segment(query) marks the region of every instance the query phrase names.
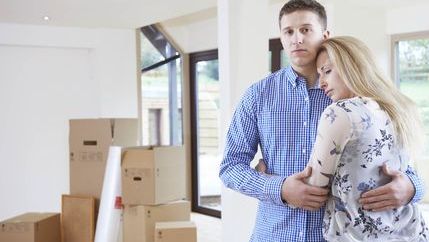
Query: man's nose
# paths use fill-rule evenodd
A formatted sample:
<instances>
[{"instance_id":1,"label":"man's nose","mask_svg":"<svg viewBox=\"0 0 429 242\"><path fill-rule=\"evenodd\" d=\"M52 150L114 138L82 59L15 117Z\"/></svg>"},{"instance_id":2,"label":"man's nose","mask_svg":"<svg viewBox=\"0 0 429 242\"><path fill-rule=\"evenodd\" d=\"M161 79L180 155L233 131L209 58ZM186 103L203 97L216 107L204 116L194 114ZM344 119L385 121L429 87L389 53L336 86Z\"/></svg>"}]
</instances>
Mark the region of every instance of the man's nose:
<instances>
[{"instance_id":1,"label":"man's nose","mask_svg":"<svg viewBox=\"0 0 429 242\"><path fill-rule=\"evenodd\" d=\"M297 31L297 32L294 33L293 40L293 44L298 45L303 44L303 38L302 34Z\"/></svg>"}]
</instances>

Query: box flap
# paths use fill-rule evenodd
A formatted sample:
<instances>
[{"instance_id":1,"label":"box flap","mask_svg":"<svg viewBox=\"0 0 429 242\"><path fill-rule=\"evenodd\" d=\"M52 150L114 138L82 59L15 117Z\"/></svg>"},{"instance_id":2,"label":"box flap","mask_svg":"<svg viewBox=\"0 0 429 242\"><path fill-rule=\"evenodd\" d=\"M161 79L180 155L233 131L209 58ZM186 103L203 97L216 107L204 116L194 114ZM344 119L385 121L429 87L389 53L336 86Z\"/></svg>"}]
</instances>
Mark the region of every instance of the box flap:
<instances>
[{"instance_id":1,"label":"box flap","mask_svg":"<svg viewBox=\"0 0 429 242\"><path fill-rule=\"evenodd\" d=\"M151 147L135 147L130 149L126 149L123 154L122 161L122 167L125 168L153 168L155 167L154 160L154 153L151 151Z\"/></svg>"}]
</instances>

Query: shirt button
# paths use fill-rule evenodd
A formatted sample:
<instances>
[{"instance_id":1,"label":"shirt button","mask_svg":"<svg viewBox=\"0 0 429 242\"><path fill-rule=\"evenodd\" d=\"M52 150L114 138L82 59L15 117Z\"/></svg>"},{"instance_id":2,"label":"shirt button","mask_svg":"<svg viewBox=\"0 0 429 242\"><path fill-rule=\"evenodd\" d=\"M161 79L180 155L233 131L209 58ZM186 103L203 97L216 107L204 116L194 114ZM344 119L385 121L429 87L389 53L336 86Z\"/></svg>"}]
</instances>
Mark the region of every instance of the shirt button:
<instances>
[{"instance_id":1,"label":"shirt button","mask_svg":"<svg viewBox=\"0 0 429 242\"><path fill-rule=\"evenodd\" d=\"M309 98L307 97L306 96L304 100L307 102L309 101Z\"/></svg>"},{"instance_id":2,"label":"shirt button","mask_svg":"<svg viewBox=\"0 0 429 242\"><path fill-rule=\"evenodd\" d=\"M299 237L302 238L304 234L302 231L300 232L299 233Z\"/></svg>"},{"instance_id":3,"label":"shirt button","mask_svg":"<svg viewBox=\"0 0 429 242\"><path fill-rule=\"evenodd\" d=\"M303 123L304 128L307 124L307 122L303 122Z\"/></svg>"},{"instance_id":4,"label":"shirt button","mask_svg":"<svg viewBox=\"0 0 429 242\"><path fill-rule=\"evenodd\" d=\"M306 153L306 149L303 149L302 152L304 155Z\"/></svg>"}]
</instances>

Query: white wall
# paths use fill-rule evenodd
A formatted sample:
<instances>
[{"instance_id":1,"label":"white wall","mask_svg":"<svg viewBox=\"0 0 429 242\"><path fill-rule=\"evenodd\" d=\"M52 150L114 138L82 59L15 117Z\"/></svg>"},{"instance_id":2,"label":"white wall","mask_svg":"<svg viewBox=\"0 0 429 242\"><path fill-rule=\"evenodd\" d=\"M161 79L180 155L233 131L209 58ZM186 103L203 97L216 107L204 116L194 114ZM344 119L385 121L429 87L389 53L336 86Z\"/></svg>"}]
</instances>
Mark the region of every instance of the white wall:
<instances>
[{"instance_id":1,"label":"white wall","mask_svg":"<svg viewBox=\"0 0 429 242\"><path fill-rule=\"evenodd\" d=\"M220 147L223 149L225 142L225 137L234 109L245 90L253 83L259 81L268 74L268 44L269 32L267 27L269 24L267 1L255 0L239 0L235 1L223 0L218 0L218 27L219 59L220 93L221 127ZM250 237L254 224L257 205L257 200L240 194L234 191L222 188L222 241L227 242L248 241ZM258 153L255 157L258 159L262 156Z\"/></svg>"},{"instance_id":2,"label":"white wall","mask_svg":"<svg viewBox=\"0 0 429 242\"><path fill-rule=\"evenodd\" d=\"M190 15L162 22L162 26L169 35L173 37L175 41L185 53L189 53L207 50L216 49L218 45L217 40L217 8L211 8L200 12Z\"/></svg>"},{"instance_id":3,"label":"white wall","mask_svg":"<svg viewBox=\"0 0 429 242\"><path fill-rule=\"evenodd\" d=\"M56 27L0 24L0 100L2 115L0 122L0 193L2 197L0 212L0 220L28 211L60 211L61 203L61 194L69 193L68 132L68 120L72 118L123 117L137 117L137 95L135 37L135 30L60 28Z\"/></svg>"},{"instance_id":4,"label":"white wall","mask_svg":"<svg viewBox=\"0 0 429 242\"><path fill-rule=\"evenodd\" d=\"M429 8L429 3L419 3L421 4L416 4L402 8L397 9L393 9L387 12L386 17L387 21L386 32L390 34L406 33L424 31L429 31L429 14L428 16Z\"/></svg>"},{"instance_id":5,"label":"white wall","mask_svg":"<svg viewBox=\"0 0 429 242\"><path fill-rule=\"evenodd\" d=\"M390 39L386 32L386 25L385 10L379 7L370 6L363 6L359 4L354 5L349 1L336 0L328 4L328 21L330 25L331 32L331 36L349 35L358 38L367 44L371 50L378 65L386 74L390 74Z\"/></svg>"}]
</instances>

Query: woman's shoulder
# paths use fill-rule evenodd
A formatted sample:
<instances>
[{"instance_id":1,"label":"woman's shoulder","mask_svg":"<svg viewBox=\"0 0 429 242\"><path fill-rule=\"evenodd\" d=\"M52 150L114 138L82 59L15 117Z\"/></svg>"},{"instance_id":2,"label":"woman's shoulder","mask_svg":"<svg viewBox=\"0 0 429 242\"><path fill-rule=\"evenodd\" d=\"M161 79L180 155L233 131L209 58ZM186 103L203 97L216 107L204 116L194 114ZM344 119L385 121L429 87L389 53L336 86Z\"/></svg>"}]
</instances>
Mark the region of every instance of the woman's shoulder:
<instances>
[{"instance_id":1,"label":"woman's shoulder","mask_svg":"<svg viewBox=\"0 0 429 242\"><path fill-rule=\"evenodd\" d=\"M363 113L365 108L364 99L359 97L353 97L355 98L344 99L336 101L330 104L324 111L321 118L327 120L325 119L329 119L330 123L339 123L352 125L351 124L356 121L359 121L362 113Z\"/></svg>"},{"instance_id":2,"label":"woman's shoulder","mask_svg":"<svg viewBox=\"0 0 429 242\"><path fill-rule=\"evenodd\" d=\"M354 111L359 110L369 101L365 98L361 97L354 97L352 98L344 99L336 101L331 104L332 107L336 109L341 110L347 113L350 113Z\"/></svg>"},{"instance_id":3,"label":"woman's shoulder","mask_svg":"<svg viewBox=\"0 0 429 242\"><path fill-rule=\"evenodd\" d=\"M327 107L325 111L328 110L331 112L335 112L343 116L347 116L351 119L353 119L360 116L368 111L368 102L372 102L373 101L367 99L367 98L358 97L354 97L352 98L344 99L333 102L332 104Z\"/></svg>"}]
</instances>

